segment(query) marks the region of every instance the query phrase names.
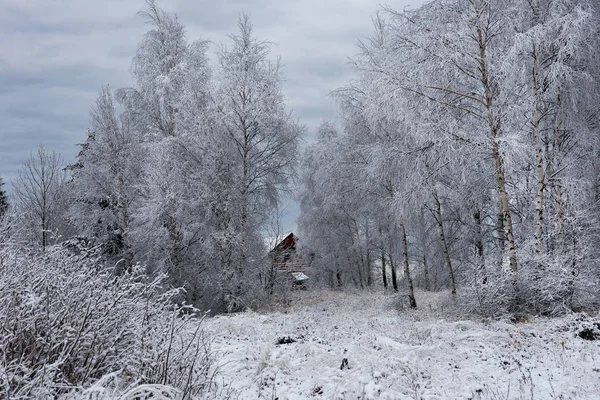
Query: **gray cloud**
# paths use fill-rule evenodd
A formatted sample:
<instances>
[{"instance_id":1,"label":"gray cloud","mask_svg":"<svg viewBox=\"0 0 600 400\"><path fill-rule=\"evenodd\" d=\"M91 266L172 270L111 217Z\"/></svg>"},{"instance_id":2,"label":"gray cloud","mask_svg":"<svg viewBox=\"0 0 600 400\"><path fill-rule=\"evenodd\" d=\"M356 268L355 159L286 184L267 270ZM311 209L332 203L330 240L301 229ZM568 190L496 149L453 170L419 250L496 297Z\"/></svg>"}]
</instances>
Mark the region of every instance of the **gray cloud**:
<instances>
[{"instance_id":1,"label":"gray cloud","mask_svg":"<svg viewBox=\"0 0 600 400\"><path fill-rule=\"evenodd\" d=\"M129 65L145 29L143 19L135 14L145 5L142 0L0 0L2 11L0 16L0 105L0 175L7 181L13 179L21 163L40 143L63 154L67 162L73 161L78 150L76 144L83 140L88 123L88 112L102 84L110 84L113 88L130 85ZM371 0L220 0L159 0L160 7L177 12L187 29L189 40L201 38L212 42L213 53L219 44L227 42L227 34L236 32L237 17L242 12L250 14L258 37L273 42L273 56L281 56L286 78L284 89L289 108L312 133L322 118L335 118L336 111L327 93L347 82L352 76L346 60L354 54L357 38L367 36L371 30L371 17L379 7L379 2ZM408 5L419 6L424 0L398 0L392 6L399 10Z\"/></svg>"}]
</instances>

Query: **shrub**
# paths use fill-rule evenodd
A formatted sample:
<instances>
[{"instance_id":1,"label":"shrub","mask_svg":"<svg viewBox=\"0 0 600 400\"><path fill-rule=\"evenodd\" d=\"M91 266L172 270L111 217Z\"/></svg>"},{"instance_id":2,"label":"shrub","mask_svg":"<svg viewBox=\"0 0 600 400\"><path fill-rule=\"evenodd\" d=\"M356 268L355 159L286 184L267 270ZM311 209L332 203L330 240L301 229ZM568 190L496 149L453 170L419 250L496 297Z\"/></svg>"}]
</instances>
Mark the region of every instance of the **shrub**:
<instances>
[{"instance_id":1,"label":"shrub","mask_svg":"<svg viewBox=\"0 0 600 400\"><path fill-rule=\"evenodd\" d=\"M116 276L114 266L103 265L94 249L71 242L70 246L54 246L41 255L11 246L0 251L0 350L1 354L0 391L2 398L54 398L60 395L80 393L100 379L118 371L120 389L123 393L137 385L167 385L178 389L183 398L195 396L209 389L211 369L210 349L201 329L201 321L195 309L174 302L181 292L175 289L166 290L163 286L164 276L149 277L143 273L143 268L136 266L131 273Z\"/></svg>"}]
</instances>

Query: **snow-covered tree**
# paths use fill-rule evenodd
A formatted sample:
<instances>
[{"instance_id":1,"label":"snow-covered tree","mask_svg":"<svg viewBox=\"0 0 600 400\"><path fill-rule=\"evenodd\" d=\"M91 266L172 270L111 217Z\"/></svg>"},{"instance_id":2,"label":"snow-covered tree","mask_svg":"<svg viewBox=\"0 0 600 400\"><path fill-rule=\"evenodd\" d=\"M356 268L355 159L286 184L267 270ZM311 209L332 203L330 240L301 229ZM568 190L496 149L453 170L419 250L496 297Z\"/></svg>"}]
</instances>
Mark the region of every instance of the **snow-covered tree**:
<instances>
[{"instance_id":1,"label":"snow-covered tree","mask_svg":"<svg viewBox=\"0 0 600 400\"><path fill-rule=\"evenodd\" d=\"M5 184L1 176L0 179L0 219L2 219L8 210L9 205L7 196L6 192L3 187Z\"/></svg>"},{"instance_id":2,"label":"snow-covered tree","mask_svg":"<svg viewBox=\"0 0 600 400\"><path fill-rule=\"evenodd\" d=\"M145 34L139 45L131 66L132 75L135 86L131 88L122 88L117 91L117 97L124 105L127 112L131 114L132 121L136 121L139 134L147 141L155 141L165 137L176 136L178 132L178 120L184 106L183 98L200 97L205 93L205 87L189 93L190 85L205 85L210 75L206 55L207 42L200 40L188 43L185 27L174 13L170 13L159 8L154 0L146 0L147 9L139 13L151 28Z\"/></svg>"},{"instance_id":3,"label":"snow-covered tree","mask_svg":"<svg viewBox=\"0 0 600 400\"><path fill-rule=\"evenodd\" d=\"M28 159L23 164L13 184L16 211L19 215L21 225L27 227L21 231L25 232L31 242L36 243L44 251L47 247L58 234L57 229L60 223L61 214L64 210L64 190L65 174L62 156L54 151L39 146L35 154L31 152Z\"/></svg>"},{"instance_id":4,"label":"snow-covered tree","mask_svg":"<svg viewBox=\"0 0 600 400\"><path fill-rule=\"evenodd\" d=\"M137 187L141 182L141 169L142 151L136 132L132 130L127 114L117 115L112 93L108 87L103 87L90 113L91 121L87 139L83 144L76 164L71 166L72 176L69 185L73 197L69 212L70 219L76 230L77 234L102 247L106 257L113 262L120 264L119 271L130 268L132 260L130 231L136 197Z\"/></svg>"},{"instance_id":5,"label":"snow-covered tree","mask_svg":"<svg viewBox=\"0 0 600 400\"><path fill-rule=\"evenodd\" d=\"M597 236L593 221L597 221L597 160L598 105L597 24L598 10L586 1L433 1L416 10L397 12L388 7L374 19L374 34L359 43L359 52L352 62L358 78L334 93L342 112L344 133L326 148L331 157L325 169L308 163L306 176L320 177L313 183L305 178L304 198L310 200L311 189L317 192L316 198L329 199L339 208L352 204L350 216L366 215L377 228L378 241L402 244L403 229L407 236L407 246L402 246L410 267L430 288L430 272L437 278L441 270L430 265L445 266L442 282L454 292L461 282L476 283L481 299L494 293L501 304L515 310L521 307L549 310L562 301L570 303L576 290L587 291L586 278L594 283L597 278L586 265L596 264L597 252L587 245ZM336 235L324 218L313 218L319 213L314 207L303 209L299 224L308 230L309 221L324 230L321 235ZM395 251L380 243L381 264L391 265ZM572 263L570 279L557 266ZM356 194L348 203L339 193ZM353 178L340 179L343 170ZM316 157L310 147L306 159ZM585 273L586 279L572 278ZM437 229L426 228L433 222Z\"/></svg>"},{"instance_id":6,"label":"snow-covered tree","mask_svg":"<svg viewBox=\"0 0 600 400\"><path fill-rule=\"evenodd\" d=\"M212 253L206 248L211 229L205 201L211 189L213 156L210 135L213 123L209 114L210 70L206 54L207 42L200 40L188 43L185 28L176 15L160 9L154 0L148 0L146 11L140 12L150 26L139 46L132 63L134 87L117 90L116 97L124 107L123 118L127 120L133 137L139 145L138 153L144 157L137 157L140 166L138 182L135 187L136 208L130 215L131 244L135 259L146 262L150 271L166 271L174 285L186 287L188 300L197 303L201 291L198 286Z\"/></svg>"},{"instance_id":7,"label":"snow-covered tree","mask_svg":"<svg viewBox=\"0 0 600 400\"><path fill-rule=\"evenodd\" d=\"M256 260L260 253L255 251L263 248L260 233L280 198L282 192L286 191L293 177L298 143L304 130L286 109L282 91L283 77L279 60L270 60L270 43L256 39L248 16L242 15L238 21L239 33L229 36L232 45L222 47L218 55L217 87L215 97L219 123L222 127L232 159L227 161L232 174L228 176L233 198L227 213L239 235L239 241L234 244L238 253L234 259L236 273L242 277Z\"/></svg>"}]
</instances>

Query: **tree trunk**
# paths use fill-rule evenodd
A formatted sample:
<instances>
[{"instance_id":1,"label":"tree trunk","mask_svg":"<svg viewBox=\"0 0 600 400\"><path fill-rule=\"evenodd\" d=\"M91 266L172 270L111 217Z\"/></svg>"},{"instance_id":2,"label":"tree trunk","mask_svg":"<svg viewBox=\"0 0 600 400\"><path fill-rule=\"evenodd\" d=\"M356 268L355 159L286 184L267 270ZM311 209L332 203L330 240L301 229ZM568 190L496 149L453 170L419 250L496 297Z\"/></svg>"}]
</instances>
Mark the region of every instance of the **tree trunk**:
<instances>
[{"instance_id":1,"label":"tree trunk","mask_svg":"<svg viewBox=\"0 0 600 400\"><path fill-rule=\"evenodd\" d=\"M483 247L482 231L481 224L482 226L481 216L481 212L478 210L472 214L476 224L476 233L475 246L479 260L479 268L483 271L484 275L482 279L482 283L486 284L488 279L487 274L485 267L484 246Z\"/></svg>"},{"instance_id":2,"label":"tree trunk","mask_svg":"<svg viewBox=\"0 0 600 400\"><path fill-rule=\"evenodd\" d=\"M47 212L43 211L41 219L42 247L42 252L45 252L47 245L47 237L48 225L46 213Z\"/></svg>"},{"instance_id":3,"label":"tree trunk","mask_svg":"<svg viewBox=\"0 0 600 400\"><path fill-rule=\"evenodd\" d=\"M181 242L181 236L178 227L177 217L170 216L169 230L173 241L173 255L172 262L174 266L176 273L177 284L180 285L183 283L183 268L181 258L181 253L182 249Z\"/></svg>"},{"instance_id":4,"label":"tree trunk","mask_svg":"<svg viewBox=\"0 0 600 400\"><path fill-rule=\"evenodd\" d=\"M424 251L423 256L424 278L425 282L424 286L426 291L430 291L429 272L428 264L426 254Z\"/></svg>"},{"instance_id":5,"label":"tree trunk","mask_svg":"<svg viewBox=\"0 0 600 400\"><path fill-rule=\"evenodd\" d=\"M496 222L496 232L498 236L498 244L503 253L506 247L506 241L504 225L504 215L502 211L502 206L499 202L498 205L498 210Z\"/></svg>"},{"instance_id":6,"label":"tree trunk","mask_svg":"<svg viewBox=\"0 0 600 400\"><path fill-rule=\"evenodd\" d=\"M410 272L408 256L408 247L406 235L405 227L403 222L401 222L400 227L401 227L402 243L403 251L404 273L407 283L409 302L411 308L416 308L417 306L414 294L414 290L412 278Z\"/></svg>"},{"instance_id":7,"label":"tree trunk","mask_svg":"<svg viewBox=\"0 0 600 400\"><path fill-rule=\"evenodd\" d=\"M395 292L398 292L397 276L396 267L394 263L393 258L390 251L389 261L391 270L392 286Z\"/></svg>"},{"instance_id":8,"label":"tree trunk","mask_svg":"<svg viewBox=\"0 0 600 400\"><path fill-rule=\"evenodd\" d=\"M364 283L365 281L363 276L364 262L364 261L361 254L361 261L356 263L358 276L358 283L356 280L353 274L353 278L355 282L355 286L359 287L364 290Z\"/></svg>"},{"instance_id":9,"label":"tree trunk","mask_svg":"<svg viewBox=\"0 0 600 400\"><path fill-rule=\"evenodd\" d=\"M495 140L493 150L496 161L497 177L498 186L504 219L504 223L506 238L508 245L510 267L513 272L517 271L518 267L516 249L516 245L513 232L512 219L508 196L505 187L505 176L503 168L503 161L499 151L499 145Z\"/></svg>"},{"instance_id":10,"label":"tree trunk","mask_svg":"<svg viewBox=\"0 0 600 400\"><path fill-rule=\"evenodd\" d=\"M453 269L445 235L442 216L441 209L441 205L438 194L436 189L434 187L433 193L433 197L435 202L436 208L436 221L438 225L444 258L447 267L449 272L451 283L452 294L455 295L456 293L456 286L455 277Z\"/></svg>"},{"instance_id":11,"label":"tree trunk","mask_svg":"<svg viewBox=\"0 0 600 400\"><path fill-rule=\"evenodd\" d=\"M544 182L545 178L542 153L542 147L540 129L541 114L539 109L540 105L538 89L538 56L535 44L533 44L532 53L533 62L532 73L532 79L534 102L533 119L534 141L537 176L537 186L535 206L536 214L535 249L536 253L540 253L542 235L544 226L543 207Z\"/></svg>"},{"instance_id":12,"label":"tree trunk","mask_svg":"<svg viewBox=\"0 0 600 400\"><path fill-rule=\"evenodd\" d=\"M366 222L365 237L366 265L367 283L366 281L367 287L368 287L372 286L373 280L371 266L371 255L369 243L370 243L370 239L369 226Z\"/></svg>"},{"instance_id":13,"label":"tree trunk","mask_svg":"<svg viewBox=\"0 0 600 400\"><path fill-rule=\"evenodd\" d=\"M561 187L560 182L555 185L555 199L557 211L557 228L559 240L559 244L560 248L565 248L565 230L564 225L565 225L564 221L565 217L563 196Z\"/></svg>"},{"instance_id":14,"label":"tree trunk","mask_svg":"<svg viewBox=\"0 0 600 400\"><path fill-rule=\"evenodd\" d=\"M509 199L505 184L505 180L504 162L500 150L499 140L500 126L494 113L494 91L490 83L488 75L486 49L487 51L487 38L484 40L482 29L477 27L477 38L480 52L479 57L479 64L480 78L484 91L484 106L485 106L492 144L492 152L496 168L496 177L500 201L502 208L506 238L508 245L510 267L513 272L516 272L518 268L517 257Z\"/></svg>"},{"instance_id":15,"label":"tree trunk","mask_svg":"<svg viewBox=\"0 0 600 400\"><path fill-rule=\"evenodd\" d=\"M549 169L550 175L556 183L553 184L554 188L556 208L557 228L560 248L566 248L565 235L565 203L563 197L561 181L557 176L555 178L552 164L550 164ZM555 153L557 152L563 139L562 135L563 133L561 120L557 120L552 147ZM560 107L560 97L558 101Z\"/></svg>"},{"instance_id":16,"label":"tree trunk","mask_svg":"<svg viewBox=\"0 0 600 400\"><path fill-rule=\"evenodd\" d=\"M420 210L419 217L419 222L421 226L421 245L423 254L422 259L424 271L424 281L425 279L424 286L426 291L431 291L429 276L429 271L427 259L427 240L426 227L424 207L423 205Z\"/></svg>"},{"instance_id":17,"label":"tree trunk","mask_svg":"<svg viewBox=\"0 0 600 400\"><path fill-rule=\"evenodd\" d=\"M384 288L386 290L388 289L388 285L386 269L386 260L383 245L380 250L381 250L381 254L382 272L382 276Z\"/></svg>"},{"instance_id":18,"label":"tree trunk","mask_svg":"<svg viewBox=\"0 0 600 400\"><path fill-rule=\"evenodd\" d=\"M248 180L249 172L248 167L249 159L249 132L244 119L242 121L243 125L243 140L244 138L242 153L242 169L243 167L241 202L241 224L240 228L241 232L241 245L240 264L238 268L239 279L240 281L246 267L246 263L247 253L246 249L247 245L247 233L248 211L248 200L249 202L248 194L249 184Z\"/></svg>"},{"instance_id":19,"label":"tree trunk","mask_svg":"<svg viewBox=\"0 0 600 400\"><path fill-rule=\"evenodd\" d=\"M46 186L45 168L41 168L40 176L41 186L41 192L40 194L42 198L41 217L42 241L42 252L45 252L47 245L47 234L49 225L48 222L49 217L48 214L48 207L47 202L48 192ZM41 163L41 156L40 161Z\"/></svg>"},{"instance_id":20,"label":"tree trunk","mask_svg":"<svg viewBox=\"0 0 600 400\"><path fill-rule=\"evenodd\" d=\"M576 258L577 250L577 235L573 234L573 241L572 246L573 244L572 252L573 252L570 278L569 278L567 286L567 295L569 308L573 309L573 300L575 292L575 280L578 274L577 267L577 256Z\"/></svg>"},{"instance_id":21,"label":"tree trunk","mask_svg":"<svg viewBox=\"0 0 600 400\"><path fill-rule=\"evenodd\" d=\"M121 247L120 251L124 264L122 268L119 268L123 271L131 272L131 266L132 262L128 247L128 219L129 221L125 189L125 182L122 169L118 172L119 194L118 202L120 214L120 228L122 239Z\"/></svg>"}]
</instances>

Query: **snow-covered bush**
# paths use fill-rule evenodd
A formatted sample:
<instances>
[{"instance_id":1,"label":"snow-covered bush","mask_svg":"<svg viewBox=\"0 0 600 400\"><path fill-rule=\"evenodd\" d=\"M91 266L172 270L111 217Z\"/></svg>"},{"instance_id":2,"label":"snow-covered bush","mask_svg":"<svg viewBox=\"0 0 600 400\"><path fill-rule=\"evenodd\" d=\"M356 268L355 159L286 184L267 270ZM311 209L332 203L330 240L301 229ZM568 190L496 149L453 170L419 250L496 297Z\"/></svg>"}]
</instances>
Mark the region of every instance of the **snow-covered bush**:
<instances>
[{"instance_id":1,"label":"snow-covered bush","mask_svg":"<svg viewBox=\"0 0 600 400\"><path fill-rule=\"evenodd\" d=\"M27 252L14 246L0 249L0 383L3 398L54 398L60 395L80 392L104 376L119 371L119 387L116 392L124 393L135 386L149 384L167 385L179 389L183 398L201 394L210 383L211 365L210 351L195 310L189 307L176 305L174 301L179 291L163 289L164 276L152 277L144 275L143 268L137 267L130 273L119 276L114 274L114 267L101 264L95 250L72 242L70 246L53 246L41 255Z\"/></svg>"},{"instance_id":2,"label":"snow-covered bush","mask_svg":"<svg viewBox=\"0 0 600 400\"><path fill-rule=\"evenodd\" d=\"M464 275L464 284L459 291L460 295L457 299L456 307L460 313L475 314L494 319L507 314L515 300L514 275L505 268L504 270L495 266L472 265L465 266Z\"/></svg>"},{"instance_id":3,"label":"snow-covered bush","mask_svg":"<svg viewBox=\"0 0 600 400\"><path fill-rule=\"evenodd\" d=\"M600 303L597 291L599 280L596 260L589 256L593 251L568 249L560 253L556 252L552 254L537 253L531 248L520 251L521 267L516 273L509 270L508 266L487 265L467 266L464 271L464 283L459 300L460 311L477 314L491 318L509 315L517 316L523 314L548 315L559 315L573 311L596 310Z\"/></svg>"}]
</instances>

